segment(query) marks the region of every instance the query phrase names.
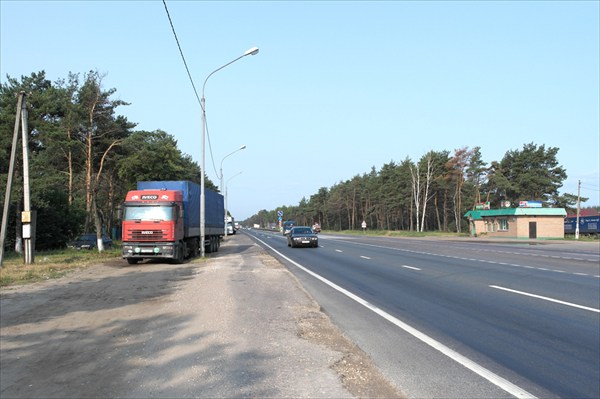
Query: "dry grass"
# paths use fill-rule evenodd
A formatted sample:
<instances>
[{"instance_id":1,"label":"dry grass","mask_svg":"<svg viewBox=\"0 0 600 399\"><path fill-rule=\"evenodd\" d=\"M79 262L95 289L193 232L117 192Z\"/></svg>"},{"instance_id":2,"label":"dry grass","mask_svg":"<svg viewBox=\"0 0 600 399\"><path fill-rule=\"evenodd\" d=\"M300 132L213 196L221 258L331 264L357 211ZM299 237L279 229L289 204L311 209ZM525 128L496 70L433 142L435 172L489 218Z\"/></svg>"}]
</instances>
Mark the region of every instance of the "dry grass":
<instances>
[{"instance_id":1,"label":"dry grass","mask_svg":"<svg viewBox=\"0 0 600 399\"><path fill-rule=\"evenodd\" d=\"M0 287L26 284L39 281L62 277L70 272L83 268L100 260L120 258L121 252L119 248L114 248L100 253L96 251L80 251L72 249L68 249L56 251L46 251L35 254L34 263L29 265L25 264L23 258L20 254L12 253L6 254L0 273Z\"/></svg>"}]
</instances>

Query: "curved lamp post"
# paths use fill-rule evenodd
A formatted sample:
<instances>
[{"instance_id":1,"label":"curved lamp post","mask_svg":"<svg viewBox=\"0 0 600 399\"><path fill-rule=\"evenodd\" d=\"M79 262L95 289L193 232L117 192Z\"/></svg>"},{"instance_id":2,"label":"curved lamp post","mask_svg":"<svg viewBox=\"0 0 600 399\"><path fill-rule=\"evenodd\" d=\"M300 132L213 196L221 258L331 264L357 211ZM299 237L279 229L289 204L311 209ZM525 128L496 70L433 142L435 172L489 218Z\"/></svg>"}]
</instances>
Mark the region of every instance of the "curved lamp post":
<instances>
[{"instance_id":1,"label":"curved lamp post","mask_svg":"<svg viewBox=\"0 0 600 399\"><path fill-rule=\"evenodd\" d=\"M250 55L256 55L259 51L258 47L254 47L249 49L242 55L222 66L216 69L209 74L203 83L201 103L202 113L202 127L201 150L202 153L201 158L201 178L200 211L200 240L201 256L205 257L205 248L204 244L205 240L205 184L204 180L205 170L205 146L206 124L205 99L204 93L206 84L208 80L213 74L222 69L244 57Z\"/></svg>"},{"instance_id":2,"label":"curved lamp post","mask_svg":"<svg viewBox=\"0 0 600 399\"><path fill-rule=\"evenodd\" d=\"M223 167L223 161L228 157L233 154L246 148L246 145L242 145L241 147L227 155L221 160L220 171L220 189L222 190L224 189L223 182L224 175L222 165ZM227 236L227 207L225 207L224 214L225 226L224 231L224 235ZM224 194L226 195L226 191Z\"/></svg>"}]
</instances>

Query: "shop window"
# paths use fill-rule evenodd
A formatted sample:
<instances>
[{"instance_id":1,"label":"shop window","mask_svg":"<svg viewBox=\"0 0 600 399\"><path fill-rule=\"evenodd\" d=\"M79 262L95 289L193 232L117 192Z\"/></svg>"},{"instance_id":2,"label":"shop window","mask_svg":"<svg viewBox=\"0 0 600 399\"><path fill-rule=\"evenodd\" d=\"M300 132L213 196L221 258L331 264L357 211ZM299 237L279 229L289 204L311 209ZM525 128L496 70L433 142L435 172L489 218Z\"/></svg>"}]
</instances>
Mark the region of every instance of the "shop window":
<instances>
[{"instance_id":1,"label":"shop window","mask_svg":"<svg viewBox=\"0 0 600 399\"><path fill-rule=\"evenodd\" d=\"M508 220L503 218L502 218L498 220L498 230L501 231L508 231Z\"/></svg>"}]
</instances>

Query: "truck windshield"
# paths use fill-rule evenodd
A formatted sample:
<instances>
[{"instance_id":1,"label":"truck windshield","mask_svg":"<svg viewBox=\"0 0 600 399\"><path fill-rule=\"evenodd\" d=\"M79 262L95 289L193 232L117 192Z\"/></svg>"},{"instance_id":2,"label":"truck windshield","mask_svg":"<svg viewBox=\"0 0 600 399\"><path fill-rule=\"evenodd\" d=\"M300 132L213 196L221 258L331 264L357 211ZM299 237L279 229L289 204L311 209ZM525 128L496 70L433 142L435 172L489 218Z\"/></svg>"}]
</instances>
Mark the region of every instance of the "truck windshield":
<instances>
[{"instance_id":1,"label":"truck windshield","mask_svg":"<svg viewBox=\"0 0 600 399\"><path fill-rule=\"evenodd\" d=\"M126 205L124 208L124 215L123 220L162 220L169 221L174 220L174 206L166 205L139 205L141 206Z\"/></svg>"}]
</instances>

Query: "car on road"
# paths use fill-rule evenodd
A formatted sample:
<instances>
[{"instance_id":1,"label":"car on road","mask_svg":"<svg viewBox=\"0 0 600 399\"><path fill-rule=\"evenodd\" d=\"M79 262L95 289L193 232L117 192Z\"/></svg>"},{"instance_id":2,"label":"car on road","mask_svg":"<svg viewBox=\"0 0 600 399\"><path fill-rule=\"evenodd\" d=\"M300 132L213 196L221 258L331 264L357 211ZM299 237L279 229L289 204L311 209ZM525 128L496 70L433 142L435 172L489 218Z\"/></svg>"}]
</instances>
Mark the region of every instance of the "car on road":
<instances>
[{"instance_id":1,"label":"car on road","mask_svg":"<svg viewBox=\"0 0 600 399\"><path fill-rule=\"evenodd\" d=\"M294 226L287 235L288 246L293 248L296 247L318 247L318 238L316 234L311 227L305 226Z\"/></svg>"},{"instance_id":2,"label":"car on road","mask_svg":"<svg viewBox=\"0 0 600 399\"><path fill-rule=\"evenodd\" d=\"M290 220L283 222L282 231L284 236L288 235L291 229L298 224L294 221Z\"/></svg>"},{"instance_id":3,"label":"car on road","mask_svg":"<svg viewBox=\"0 0 600 399\"><path fill-rule=\"evenodd\" d=\"M73 248L79 250L83 249L90 250L97 248L97 238L95 232L90 234L83 234L79 236L68 245L69 248ZM102 238L104 249L110 249L112 246L112 240L108 236L104 234Z\"/></svg>"}]
</instances>

